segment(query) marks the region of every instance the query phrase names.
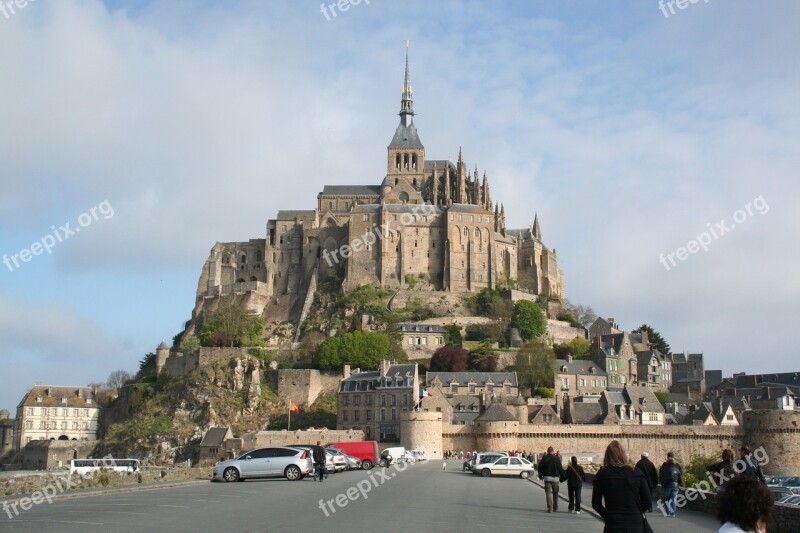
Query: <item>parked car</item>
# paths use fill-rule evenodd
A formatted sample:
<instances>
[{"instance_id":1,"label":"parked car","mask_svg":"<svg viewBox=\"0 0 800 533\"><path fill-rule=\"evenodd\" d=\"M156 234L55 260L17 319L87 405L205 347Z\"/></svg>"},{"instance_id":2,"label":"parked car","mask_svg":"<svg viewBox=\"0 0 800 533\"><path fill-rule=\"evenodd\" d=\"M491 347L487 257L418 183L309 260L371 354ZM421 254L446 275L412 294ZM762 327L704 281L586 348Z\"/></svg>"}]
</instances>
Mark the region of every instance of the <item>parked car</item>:
<instances>
[{"instance_id":1,"label":"parked car","mask_svg":"<svg viewBox=\"0 0 800 533\"><path fill-rule=\"evenodd\" d=\"M384 467L387 467L393 463L403 460L406 451L404 447L391 447L385 449L381 452L380 465Z\"/></svg>"},{"instance_id":2,"label":"parked car","mask_svg":"<svg viewBox=\"0 0 800 533\"><path fill-rule=\"evenodd\" d=\"M793 489L783 487L767 486L772 493L776 502L780 501L782 499L787 498L798 495L796 491Z\"/></svg>"},{"instance_id":3,"label":"parked car","mask_svg":"<svg viewBox=\"0 0 800 533\"><path fill-rule=\"evenodd\" d=\"M532 463L520 457L509 457L501 457L491 462L480 463L473 467L473 473L482 475L484 477L488 477L495 475L520 476L523 480L534 474L534 468Z\"/></svg>"},{"instance_id":4,"label":"parked car","mask_svg":"<svg viewBox=\"0 0 800 533\"><path fill-rule=\"evenodd\" d=\"M329 443L325 446L343 450L347 454L353 457L360 459L361 463L361 468L366 470L370 469L379 462L380 456L377 441L354 441L352 442L341 442Z\"/></svg>"},{"instance_id":5,"label":"parked car","mask_svg":"<svg viewBox=\"0 0 800 533\"><path fill-rule=\"evenodd\" d=\"M326 463L325 468L326 474L330 474L336 472L334 464L334 457L326 453ZM312 463L313 461L313 447L310 445L294 445L291 447L306 449L308 450L312 457ZM316 473L312 471L312 474Z\"/></svg>"},{"instance_id":6,"label":"parked car","mask_svg":"<svg viewBox=\"0 0 800 533\"><path fill-rule=\"evenodd\" d=\"M427 461L428 457L425 451L423 450L411 450L410 454L411 453L413 457L415 462L422 461Z\"/></svg>"},{"instance_id":7,"label":"parked car","mask_svg":"<svg viewBox=\"0 0 800 533\"><path fill-rule=\"evenodd\" d=\"M783 482L781 486L787 488L796 489L800 489L800 476L795 476L787 479Z\"/></svg>"},{"instance_id":8,"label":"parked car","mask_svg":"<svg viewBox=\"0 0 800 533\"><path fill-rule=\"evenodd\" d=\"M800 495L790 495L792 496L787 496L777 502L778 503L786 504L787 505L800 506Z\"/></svg>"},{"instance_id":9,"label":"parked car","mask_svg":"<svg viewBox=\"0 0 800 533\"><path fill-rule=\"evenodd\" d=\"M340 450L329 448L325 448L326 453L332 458L335 473L336 472L340 472L346 469L347 465L344 452Z\"/></svg>"},{"instance_id":10,"label":"parked car","mask_svg":"<svg viewBox=\"0 0 800 533\"><path fill-rule=\"evenodd\" d=\"M212 481L221 481L232 482L261 477L277 477L282 476L292 481L296 481L313 472L313 460L310 451L306 449L293 447L268 447L251 450L234 459L223 461L215 465L212 470Z\"/></svg>"},{"instance_id":11,"label":"parked car","mask_svg":"<svg viewBox=\"0 0 800 533\"><path fill-rule=\"evenodd\" d=\"M463 471L471 471L478 465L489 462L493 462L502 457L506 457L509 455L505 452L485 452L477 454L465 462L463 467Z\"/></svg>"},{"instance_id":12,"label":"parked car","mask_svg":"<svg viewBox=\"0 0 800 533\"><path fill-rule=\"evenodd\" d=\"M361 460L356 457L345 454L346 466L346 470L358 470L362 468Z\"/></svg>"},{"instance_id":13,"label":"parked car","mask_svg":"<svg viewBox=\"0 0 800 533\"><path fill-rule=\"evenodd\" d=\"M780 486L787 480L790 479L790 476L774 476L766 478L767 487Z\"/></svg>"}]
</instances>

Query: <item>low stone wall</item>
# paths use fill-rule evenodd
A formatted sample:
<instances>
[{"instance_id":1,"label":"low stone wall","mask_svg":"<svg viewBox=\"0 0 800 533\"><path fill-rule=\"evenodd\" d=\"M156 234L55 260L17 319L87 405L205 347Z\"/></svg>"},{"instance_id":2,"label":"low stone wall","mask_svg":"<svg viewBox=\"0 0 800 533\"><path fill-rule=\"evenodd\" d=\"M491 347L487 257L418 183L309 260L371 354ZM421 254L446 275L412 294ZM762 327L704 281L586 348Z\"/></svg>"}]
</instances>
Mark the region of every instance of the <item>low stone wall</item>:
<instances>
[{"instance_id":1,"label":"low stone wall","mask_svg":"<svg viewBox=\"0 0 800 533\"><path fill-rule=\"evenodd\" d=\"M643 451L649 452L652 460L658 464L665 459L668 452L673 451L679 463L689 463L693 454L710 455L718 454L724 448L739 449L744 436L744 430L738 427L652 426L578 425L557 425L549 426L520 424L516 434L510 425L507 431L496 431L489 434L475 431L476 427L443 425L443 449L486 451L490 448L484 444L500 439L507 444L508 448L532 452L540 452L551 446L555 449L572 453L589 452L602 454L610 441L615 439L620 441L631 457L637 457Z\"/></svg>"},{"instance_id":2,"label":"low stone wall","mask_svg":"<svg viewBox=\"0 0 800 533\"><path fill-rule=\"evenodd\" d=\"M717 494L712 492L700 491L681 489L678 498L679 509L683 508L712 515L716 515L717 505ZM782 504L776 504L773 510L773 528L769 530L771 533L776 532L785 533L796 532L800 523L800 507L791 506ZM654 498L663 498L658 488ZM654 511L659 512L656 506L654 504ZM681 505L682 500L685 504Z\"/></svg>"},{"instance_id":3,"label":"low stone wall","mask_svg":"<svg viewBox=\"0 0 800 533\"><path fill-rule=\"evenodd\" d=\"M273 431L262 431L245 434L242 445L242 451L246 451L267 446L286 446L315 444L318 440L324 444L330 442L364 441L364 432L360 430L337 430L321 429L323 430Z\"/></svg>"},{"instance_id":4,"label":"low stone wall","mask_svg":"<svg viewBox=\"0 0 800 533\"><path fill-rule=\"evenodd\" d=\"M0 479L0 496L8 500L15 500L17 495L31 494L49 487L51 494L59 494L76 489L160 483L197 479L210 479L211 471L207 468L176 468L144 467L140 473L97 472L84 476L77 474L70 475L67 470L32 474L28 473L15 475Z\"/></svg>"}]
</instances>

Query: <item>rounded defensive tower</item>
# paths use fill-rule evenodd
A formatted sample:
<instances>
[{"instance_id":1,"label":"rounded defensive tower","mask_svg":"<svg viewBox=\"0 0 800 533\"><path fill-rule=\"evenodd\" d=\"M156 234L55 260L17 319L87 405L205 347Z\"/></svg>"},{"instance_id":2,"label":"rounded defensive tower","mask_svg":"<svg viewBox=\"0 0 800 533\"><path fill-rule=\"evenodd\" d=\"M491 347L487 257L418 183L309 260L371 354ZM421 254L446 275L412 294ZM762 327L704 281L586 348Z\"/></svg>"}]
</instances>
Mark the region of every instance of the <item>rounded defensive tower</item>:
<instances>
[{"instance_id":1,"label":"rounded defensive tower","mask_svg":"<svg viewBox=\"0 0 800 533\"><path fill-rule=\"evenodd\" d=\"M401 414L401 445L408 450L420 449L425 451L430 459L442 459L442 412L412 411Z\"/></svg>"},{"instance_id":2,"label":"rounded defensive tower","mask_svg":"<svg viewBox=\"0 0 800 533\"><path fill-rule=\"evenodd\" d=\"M745 433L742 443L754 451L754 456L762 465L762 469L765 474L780 475L787 471L792 475L800 470L800 412L794 411L772 410L752 410L743 412L743 426ZM763 453L759 450L763 446Z\"/></svg>"}]
</instances>

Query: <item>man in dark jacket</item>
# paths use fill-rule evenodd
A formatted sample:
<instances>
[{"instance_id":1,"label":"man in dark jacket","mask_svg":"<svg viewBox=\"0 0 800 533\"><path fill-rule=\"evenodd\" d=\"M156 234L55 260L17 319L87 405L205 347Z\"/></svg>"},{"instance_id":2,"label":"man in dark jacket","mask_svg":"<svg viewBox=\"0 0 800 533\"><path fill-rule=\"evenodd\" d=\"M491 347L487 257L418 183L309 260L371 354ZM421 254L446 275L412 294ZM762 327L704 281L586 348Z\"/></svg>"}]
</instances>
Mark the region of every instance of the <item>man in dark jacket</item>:
<instances>
[{"instance_id":1,"label":"man in dark jacket","mask_svg":"<svg viewBox=\"0 0 800 533\"><path fill-rule=\"evenodd\" d=\"M658 477L656 467L649 459L649 452L642 452L640 461L636 463L635 467L642 471L647 482L648 487L650 491L652 501L653 492L658 483ZM652 506L646 510L648 512L652 512Z\"/></svg>"},{"instance_id":2,"label":"man in dark jacket","mask_svg":"<svg viewBox=\"0 0 800 533\"><path fill-rule=\"evenodd\" d=\"M547 512L553 512L557 511L558 504L559 484L561 480L565 478L565 472L559 458L553 452L553 448L549 447L546 454L539 463L538 468L538 477L544 481L547 501Z\"/></svg>"},{"instance_id":3,"label":"man in dark jacket","mask_svg":"<svg viewBox=\"0 0 800 533\"><path fill-rule=\"evenodd\" d=\"M677 508L677 495L682 482L682 471L680 465L675 462L673 452L669 452L667 456L667 461L661 465L659 480L664 491L666 502L666 512L661 503L658 504L659 508L666 515L675 517Z\"/></svg>"},{"instance_id":4,"label":"man in dark jacket","mask_svg":"<svg viewBox=\"0 0 800 533\"><path fill-rule=\"evenodd\" d=\"M326 475L325 467L327 459L327 455L324 449L321 445L319 440L316 445L312 447L312 453L313 459L315 466L315 474L319 476L319 481L322 482L323 480L323 476L327 476Z\"/></svg>"}]
</instances>

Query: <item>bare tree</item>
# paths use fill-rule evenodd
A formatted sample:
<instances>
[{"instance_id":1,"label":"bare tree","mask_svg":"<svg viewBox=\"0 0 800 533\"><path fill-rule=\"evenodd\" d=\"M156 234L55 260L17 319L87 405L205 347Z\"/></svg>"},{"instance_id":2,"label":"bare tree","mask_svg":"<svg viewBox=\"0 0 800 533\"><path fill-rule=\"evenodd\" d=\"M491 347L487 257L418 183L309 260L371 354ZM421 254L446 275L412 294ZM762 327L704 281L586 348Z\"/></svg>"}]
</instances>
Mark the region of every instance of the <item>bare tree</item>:
<instances>
[{"instance_id":1,"label":"bare tree","mask_svg":"<svg viewBox=\"0 0 800 533\"><path fill-rule=\"evenodd\" d=\"M120 369L112 372L109 376L106 383L107 388L113 390L117 390L121 388L128 380L132 379L132 375L128 371Z\"/></svg>"}]
</instances>

